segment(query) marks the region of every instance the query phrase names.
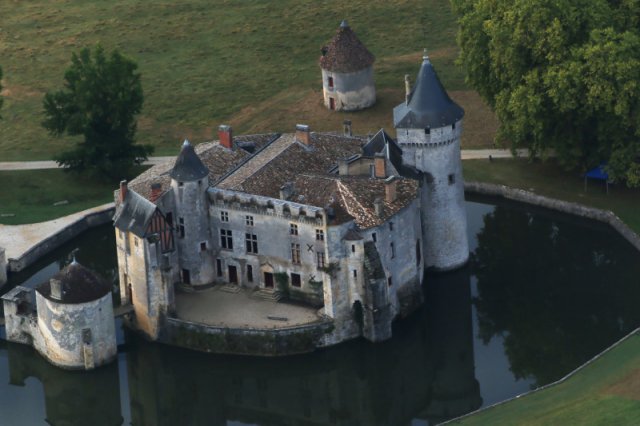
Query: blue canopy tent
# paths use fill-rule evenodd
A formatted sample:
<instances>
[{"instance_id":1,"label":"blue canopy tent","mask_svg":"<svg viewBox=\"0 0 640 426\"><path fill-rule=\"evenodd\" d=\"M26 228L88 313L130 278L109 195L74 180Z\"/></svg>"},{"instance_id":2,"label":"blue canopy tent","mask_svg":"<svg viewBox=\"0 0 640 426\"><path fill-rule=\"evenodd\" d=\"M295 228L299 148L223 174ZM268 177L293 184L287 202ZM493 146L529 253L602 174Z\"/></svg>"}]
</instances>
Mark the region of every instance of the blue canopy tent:
<instances>
[{"instance_id":1,"label":"blue canopy tent","mask_svg":"<svg viewBox=\"0 0 640 426\"><path fill-rule=\"evenodd\" d=\"M601 164L595 168L591 169L584 175L585 181L585 193L587 190L587 183L588 179L593 179L597 180L604 181L606 186L606 191L608 195L608 191L609 177L604 168L605 165Z\"/></svg>"}]
</instances>

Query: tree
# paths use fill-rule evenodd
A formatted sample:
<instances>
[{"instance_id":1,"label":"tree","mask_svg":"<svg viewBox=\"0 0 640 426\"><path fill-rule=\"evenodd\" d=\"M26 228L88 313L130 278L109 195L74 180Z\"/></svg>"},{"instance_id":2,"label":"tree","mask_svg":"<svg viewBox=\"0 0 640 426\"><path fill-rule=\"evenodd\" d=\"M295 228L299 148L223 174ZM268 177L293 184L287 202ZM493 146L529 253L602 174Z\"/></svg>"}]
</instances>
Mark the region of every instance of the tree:
<instances>
[{"instance_id":1,"label":"tree","mask_svg":"<svg viewBox=\"0 0 640 426\"><path fill-rule=\"evenodd\" d=\"M44 118L43 125L52 135L59 136L63 134L83 136L83 140L72 149L62 153L55 158L58 163L71 171L86 172L94 176L115 179L119 179L130 174L132 165L144 162L153 150L152 146L135 144L136 116L140 113L143 102L143 94L140 77L135 62L123 56L116 50L107 57L102 47L97 46L92 53L87 47L78 54L72 54L72 63L65 73L65 89L44 95Z\"/></svg>"},{"instance_id":2,"label":"tree","mask_svg":"<svg viewBox=\"0 0 640 426\"><path fill-rule=\"evenodd\" d=\"M460 61L466 69L468 81L494 109L501 123L498 140L511 140L514 148L527 146L534 157L554 149L562 164L569 168L587 168L607 161L610 176L631 186L640 186L640 39L640 3L631 0L451 0L459 20L458 42L461 49Z\"/></svg>"}]
</instances>

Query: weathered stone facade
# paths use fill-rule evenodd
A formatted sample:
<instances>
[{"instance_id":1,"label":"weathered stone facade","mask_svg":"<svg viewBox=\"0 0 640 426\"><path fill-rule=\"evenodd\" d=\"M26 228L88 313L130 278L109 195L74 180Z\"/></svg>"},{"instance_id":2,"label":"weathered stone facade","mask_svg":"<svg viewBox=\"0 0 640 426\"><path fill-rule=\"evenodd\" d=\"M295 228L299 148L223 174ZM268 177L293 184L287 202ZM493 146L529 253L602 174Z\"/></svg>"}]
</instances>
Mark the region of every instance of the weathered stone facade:
<instances>
[{"instance_id":1,"label":"weathered stone facade","mask_svg":"<svg viewBox=\"0 0 640 426\"><path fill-rule=\"evenodd\" d=\"M3 301L7 339L14 342L31 345L50 362L55 365L67 369L82 369L89 370L113 361L117 354L117 350L112 298L109 286L105 282L91 281L95 277L89 271L74 262L61 271L48 282L41 284L36 290L18 286L2 297Z\"/></svg>"},{"instance_id":2,"label":"weathered stone facade","mask_svg":"<svg viewBox=\"0 0 640 426\"><path fill-rule=\"evenodd\" d=\"M129 185L121 184L115 217L122 302L132 304L135 313L127 323L154 340L187 345L176 332L182 323L199 350L231 351L237 339L261 339L272 330L291 330L281 336L295 336L308 325L316 334L307 344L318 348L361 336L373 342L391 338L391 322L414 311L424 300L421 284L424 268L452 269L466 262L468 253L460 155L461 111L429 111L437 121L425 123L422 100L433 85L424 69L431 66L426 61L407 105L397 114L398 144L383 131L368 139L345 135L314 133L305 125L296 125L296 133L275 135L257 149L246 149L250 135L238 144L229 126L220 126L220 142L194 148L186 141L174 165L157 166ZM256 322L230 328L225 324L189 321L176 293L204 291L219 284L231 293L239 289L310 306L314 319L294 328ZM325 60L340 65L341 57L328 55ZM275 345L272 352L283 354L285 346ZM213 342L208 348L201 340Z\"/></svg>"}]
</instances>

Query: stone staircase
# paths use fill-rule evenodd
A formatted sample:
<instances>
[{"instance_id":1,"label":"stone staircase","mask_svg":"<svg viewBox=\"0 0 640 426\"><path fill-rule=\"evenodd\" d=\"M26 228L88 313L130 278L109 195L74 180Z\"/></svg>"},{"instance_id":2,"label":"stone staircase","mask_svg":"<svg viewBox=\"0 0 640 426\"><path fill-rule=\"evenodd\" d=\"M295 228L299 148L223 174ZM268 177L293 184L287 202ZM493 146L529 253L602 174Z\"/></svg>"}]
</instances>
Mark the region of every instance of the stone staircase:
<instances>
[{"instance_id":1,"label":"stone staircase","mask_svg":"<svg viewBox=\"0 0 640 426\"><path fill-rule=\"evenodd\" d=\"M218 286L218 291L223 291L229 293L237 293L241 291L241 287L239 285L235 284L225 284Z\"/></svg>"},{"instance_id":2,"label":"stone staircase","mask_svg":"<svg viewBox=\"0 0 640 426\"><path fill-rule=\"evenodd\" d=\"M253 298L257 298L276 302L280 301L282 298L282 296L280 292L276 290L261 288L263 289L256 290L252 295Z\"/></svg>"}]
</instances>

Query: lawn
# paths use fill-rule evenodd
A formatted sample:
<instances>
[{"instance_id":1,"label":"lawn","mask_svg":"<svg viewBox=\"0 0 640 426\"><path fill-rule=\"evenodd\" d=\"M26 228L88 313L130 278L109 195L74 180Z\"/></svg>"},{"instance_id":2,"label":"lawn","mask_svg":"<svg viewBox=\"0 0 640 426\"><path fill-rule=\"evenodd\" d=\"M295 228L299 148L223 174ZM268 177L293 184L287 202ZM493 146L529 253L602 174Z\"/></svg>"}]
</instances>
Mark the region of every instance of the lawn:
<instances>
[{"instance_id":1,"label":"lawn","mask_svg":"<svg viewBox=\"0 0 640 426\"><path fill-rule=\"evenodd\" d=\"M102 204L113 201L113 191L117 187L112 184L88 181L84 179L80 180L76 177L57 169L47 170L9 171L0 171L0 180L4 189L0 193L0 223L10 225L40 222L63 216ZM53 205L62 201L63 205Z\"/></svg>"},{"instance_id":2,"label":"lawn","mask_svg":"<svg viewBox=\"0 0 640 426\"><path fill-rule=\"evenodd\" d=\"M636 232L640 234L640 189L631 190L619 185L611 185L607 195L603 183L590 181L585 193L583 179L579 173L562 171L552 159L545 162L532 162L527 159L495 159L491 162L484 160L464 160L463 165L465 180L500 184L523 189L549 197L578 203L606 210L611 210Z\"/></svg>"},{"instance_id":3,"label":"lawn","mask_svg":"<svg viewBox=\"0 0 640 426\"><path fill-rule=\"evenodd\" d=\"M276 2L261 0L112 0L42 0L24 1L0 1L0 65L4 69L3 94L5 101L0 122L0 161L49 159L69 142L68 138L51 138L41 127L43 93L60 88L73 51L100 43L108 50L116 47L139 63L145 95L145 104L139 121L138 141L155 145L157 154L174 154L182 138L188 137L197 143L212 138L219 124L231 123L237 133L279 131L291 131L296 123L307 122L314 130L338 130L344 118L352 118L356 132L369 133L391 125L391 107L403 101L404 74L416 75L423 46L430 49L432 60L445 86L467 111L468 134L464 142L468 146L490 146L496 126L493 115L483 102L465 86L463 71L454 65L458 50L455 43L456 24L448 0L405 1L367 0L342 1L280 0ZM330 113L322 107L320 72L317 63L321 47L331 38L343 17L348 19L353 29L376 56L375 75L380 101L375 108L355 114Z\"/></svg>"},{"instance_id":4,"label":"lawn","mask_svg":"<svg viewBox=\"0 0 640 426\"><path fill-rule=\"evenodd\" d=\"M602 357L586 367L566 381L550 388L487 410L453 423L465 425L619 425L639 424L640 415L640 336L634 335Z\"/></svg>"}]
</instances>

